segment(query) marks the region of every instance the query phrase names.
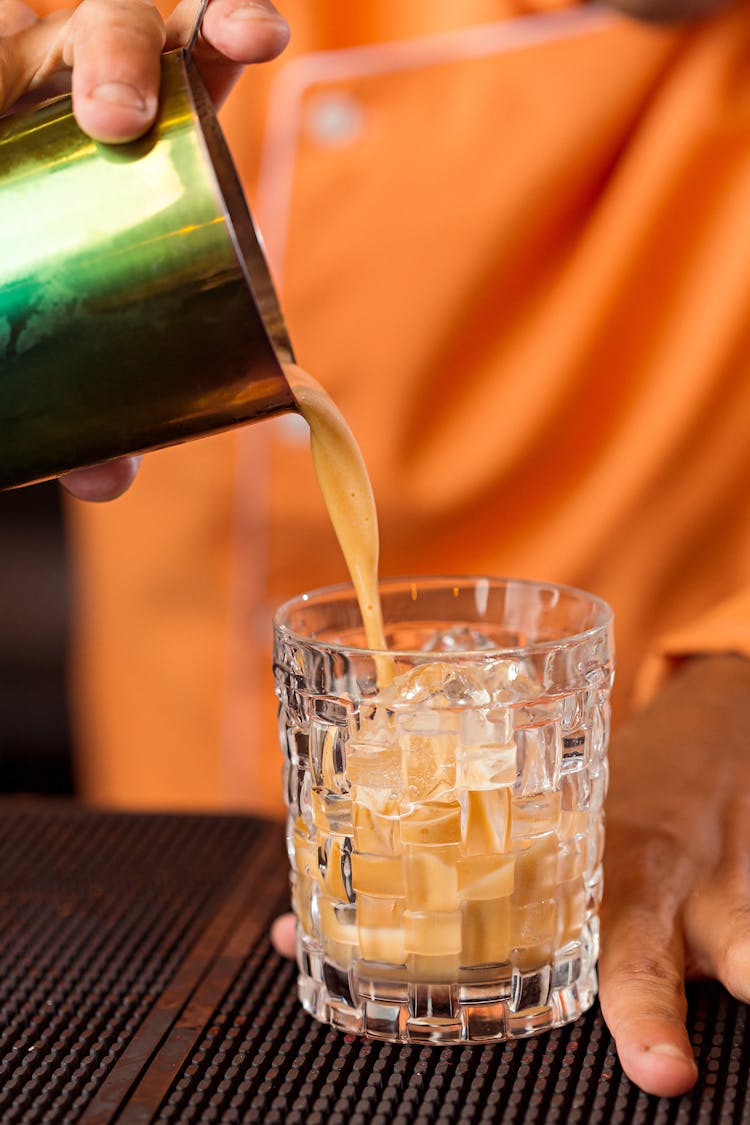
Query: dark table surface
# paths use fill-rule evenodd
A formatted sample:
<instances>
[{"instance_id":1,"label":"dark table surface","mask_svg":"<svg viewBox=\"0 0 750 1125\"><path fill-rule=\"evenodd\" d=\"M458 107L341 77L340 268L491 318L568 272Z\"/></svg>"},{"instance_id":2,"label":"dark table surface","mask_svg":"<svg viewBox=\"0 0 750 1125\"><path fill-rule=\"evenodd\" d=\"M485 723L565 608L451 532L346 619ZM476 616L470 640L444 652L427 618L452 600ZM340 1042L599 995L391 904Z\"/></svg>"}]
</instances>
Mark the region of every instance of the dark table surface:
<instances>
[{"instance_id":1,"label":"dark table surface","mask_svg":"<svg viewBox=\"0 0 750 1125\"><path fill-rule=\"evenodd\" d=\"M596 1008L572 1026L514 1044L456 1048L408 1047L368 1042L327 1029L303 1013L296 999L295 967L271 951L268 924L287 904L287 865L282 826L245 817L107 813L87 810L71 803L0 800L0 1125L19 1123L246 1123L310 1125L426 1125L431 1122L689 1123L750 1121L748 1009L712 983L690 987L690 1030L701 1072L700 1084L690 1096L668 1100L644 1096L623 1077L610 1037Z\"/></svg>"}]
</instances>

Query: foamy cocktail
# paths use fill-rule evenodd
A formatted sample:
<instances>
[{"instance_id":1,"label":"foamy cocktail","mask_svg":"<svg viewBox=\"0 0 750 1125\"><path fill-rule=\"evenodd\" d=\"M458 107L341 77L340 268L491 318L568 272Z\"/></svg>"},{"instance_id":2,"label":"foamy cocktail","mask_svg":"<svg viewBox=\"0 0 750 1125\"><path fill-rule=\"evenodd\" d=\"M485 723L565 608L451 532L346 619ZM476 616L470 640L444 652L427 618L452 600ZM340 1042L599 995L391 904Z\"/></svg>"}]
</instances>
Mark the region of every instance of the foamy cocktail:
<instances>
[{"instance_id":1,"label":"foamy cocktail","mask_svg":"<svg viewBox=\"0 0 750 1125\"><path fill-rule=\"evenodd\" d=\"M280 608L275 621L275 670L288 806L288 838L302 1003L311 1014L344 1030L385 1039L443 1044L516 1038L561 1025L585 1011L595 999L610 690L613 676L612 615L606 603L582 591L550 584L482 578L387 581L380 586L387 652L367 650L356 598L348 587L307 594Z\"/></svg>"}]
</instances>

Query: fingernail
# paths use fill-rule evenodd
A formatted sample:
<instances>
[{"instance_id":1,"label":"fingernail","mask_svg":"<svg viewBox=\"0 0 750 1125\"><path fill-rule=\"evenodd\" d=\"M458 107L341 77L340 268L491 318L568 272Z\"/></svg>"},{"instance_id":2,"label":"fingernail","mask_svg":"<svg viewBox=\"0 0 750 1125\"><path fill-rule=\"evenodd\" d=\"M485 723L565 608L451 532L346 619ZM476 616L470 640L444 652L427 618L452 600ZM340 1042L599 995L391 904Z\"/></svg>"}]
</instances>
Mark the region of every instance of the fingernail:
<instances>
[{"instance_id":1,"label":"fingernail","mask_svg":"<svg viewBox=\"0 0 750 1125\"><path fill-rule=\"evenodd\" d=\"M130 84L119 82L105 82L95 87L91 93L91 98L112 104L141 111L146 110L146 103L139 90Z\"/></svg>"},{"instance_id":2,"label":"fingernail","mask_svg":"<svg viewBox=\"0 0 750 1125\"><path fill-rule=\"evenodd\" d=\"M695 1066L695 1061L692 1055L687 1054L677 1046L671 1043L666 1042L664 1043L658 1043L648 1048L649 1052L670 1057L676 1059L689 1063L691 1066Z\"/></svg>"}]
</instances>

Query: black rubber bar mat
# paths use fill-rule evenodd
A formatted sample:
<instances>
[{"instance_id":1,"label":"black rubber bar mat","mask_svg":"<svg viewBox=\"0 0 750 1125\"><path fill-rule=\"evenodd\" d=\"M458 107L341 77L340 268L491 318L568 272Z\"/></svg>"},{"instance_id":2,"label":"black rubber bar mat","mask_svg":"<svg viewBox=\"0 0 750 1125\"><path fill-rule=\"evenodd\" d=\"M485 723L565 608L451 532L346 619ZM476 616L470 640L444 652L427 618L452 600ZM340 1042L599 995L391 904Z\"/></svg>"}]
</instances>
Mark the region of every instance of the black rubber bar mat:
<instances>
[{"instance_id":1,"label":"black rubber bar mat","mask_svg":"<svg viewBox=\"0 0 750 1125\"><path fill-rule=\"evenodd\" d=\"M624 1078L609 1035L596 1008L571 1027L505 1046L456 1048L406 1047L365 1041L324 1028L308 1017L296 1002L295 967L272 953L267 936L269 922L286 904L287 863L281 826L243 817L102 813L58 802L34 803L0 801L0 1125L79 1122L88 1125L143 1125L190 1122L277 1125L423 1125L434 1122L573 1123L717 1123L750 1121L748 1010L713 983L690 987L690 1028L701 1072L700 1084L690 1096L667 1100L644 1096Z\"/></svg>"}]
</instances>

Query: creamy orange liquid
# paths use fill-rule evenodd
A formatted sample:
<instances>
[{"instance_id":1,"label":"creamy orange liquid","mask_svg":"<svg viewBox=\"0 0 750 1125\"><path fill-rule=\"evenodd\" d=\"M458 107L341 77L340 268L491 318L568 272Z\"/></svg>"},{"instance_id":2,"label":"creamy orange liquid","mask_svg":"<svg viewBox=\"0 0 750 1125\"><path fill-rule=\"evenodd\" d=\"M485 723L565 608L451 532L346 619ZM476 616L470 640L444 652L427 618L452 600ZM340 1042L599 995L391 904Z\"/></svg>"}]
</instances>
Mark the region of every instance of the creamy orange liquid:
<instances>
[{"instance_id":1,"label":"creamy orange liquid","mask_svg":"<svg viewBox=\"0 0 750 1125\"><path fill-rule=\"evenodd\" d=\"M585 851L571 852L564 873L558 876L558 840L579 841L587 830L586 813L562 813L560 790L540 794L532 806L514 796L516 748L511 727L474 744L467 730L460 756L456 749L460 721L454 712L432 714L442 729L426 734L393 731L393 747L382 746L378 711L361 718L358 737L349 739L346 770L353 787L354 848L351 854L351 877L358 904L356 923L333 908L347 903L340 838L330 833L326 790L314 789L311 800L318 842L310 841L306 823L298 817L294 833L297 879L293 902L304 933L313 938L312 887L317 882L325 955L346 969L354 956L398 967L408 962L415 979L456 980L460 966L509 962L512 950L521 969L531 969L550 960L554 948L578 939L584 920ZM380 653L375 657L378 689L393 683L393 663L387 655L378 587L379 534L373 493L362 455L349 427L323 387L295 365L284 370L311 435L311 450L317 478L358 598L368 647ZM432 676L439 683L451 669L435 662L398 677L393 688L408 686L410 676ZM333 752L328 744L322 750L324 777ZM321 850L328 851L324 870L318 866ZM403 754L409 757L408 777L403 776Z\"/></svg>"},{"instance_id":2,"label":"creamy orange liquid","mask_svg":"<svg viewBox=\"0 0 750 1125\"><path fill-rule=\"evenodd\" d=\"M368 648L382 651L386 648L378 586L379 535L374 496L364 460L350 428L330 397L317 381L295 365L286 365L284 371L302 414L310 427L312 459L319 485L357 595Z\"/></svg>"}]
</instances>

